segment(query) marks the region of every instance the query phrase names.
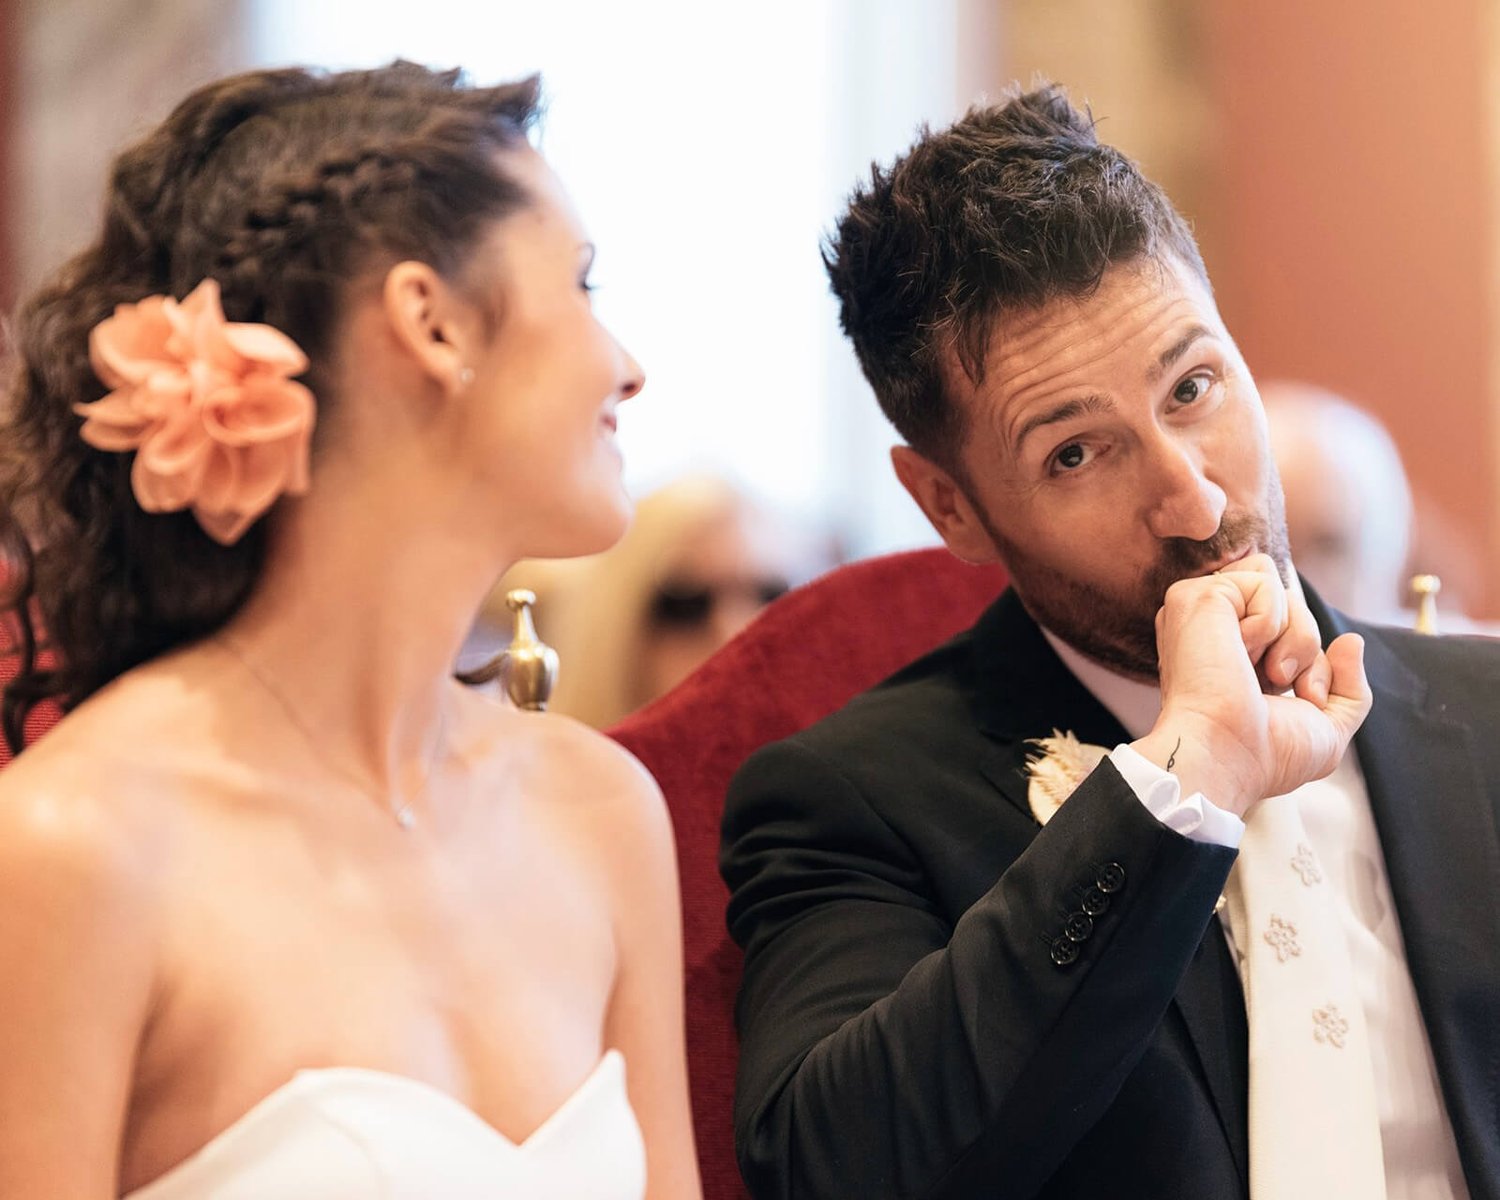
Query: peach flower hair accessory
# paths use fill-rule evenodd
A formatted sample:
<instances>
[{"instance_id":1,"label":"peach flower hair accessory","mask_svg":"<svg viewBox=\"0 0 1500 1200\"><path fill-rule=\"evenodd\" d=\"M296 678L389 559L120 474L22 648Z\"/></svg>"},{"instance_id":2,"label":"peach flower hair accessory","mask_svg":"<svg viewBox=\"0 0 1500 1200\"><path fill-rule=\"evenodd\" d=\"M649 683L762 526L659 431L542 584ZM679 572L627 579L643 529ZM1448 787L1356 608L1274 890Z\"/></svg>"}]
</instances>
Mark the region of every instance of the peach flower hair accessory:
<instances>
[{"instance_id":1,"label":"peach flower hair accessory","mask_svg":"<svg viewBox=\"0 0 1500 1200\"><path fill-rule=\"evenodd\" d=\"M233 545L282 493L301 495L308 489L311 433L316 420L312 392L290 378L307 370L308 358L292 339L269 325L225 321L217 282L206 278L182 302L159 294L122 306L91 330L89 348L93 370L111 391L97 402L74 406L85 420L79 435L90 445L103 451L136 451L131 477L135 498L148 513L191 510L203 529L220 544Z\"/></svg>"}]
</instances>

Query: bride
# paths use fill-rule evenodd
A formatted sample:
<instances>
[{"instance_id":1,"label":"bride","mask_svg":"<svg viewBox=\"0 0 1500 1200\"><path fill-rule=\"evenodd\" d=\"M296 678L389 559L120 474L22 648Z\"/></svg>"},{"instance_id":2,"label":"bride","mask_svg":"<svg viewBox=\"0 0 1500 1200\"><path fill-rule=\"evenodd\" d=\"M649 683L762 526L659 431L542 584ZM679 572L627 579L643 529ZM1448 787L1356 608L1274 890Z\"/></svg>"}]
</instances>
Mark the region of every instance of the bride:
<instances>
[{"instance_id":1,"label":"bride","mask_svg":"<svg viewBox=\"0 0 1500 1200\"><path fill-rule=\"evenodd\" d=\"M0 573L10 585L5 641L19 646L21 672L4 697L5 733L15 745L28 709L51 698L70 714L0 775L0 1194L69 1200L273 1197L685 1197L699 1194L687 1103L675 862L665 809L650 777L614 744L564 719L503 708L449 678L473 613L499 573L519 557L584 555L612 544L629 519L614 436L617 407L642 387L642 370L590 311L591 246L556 179L526 139L538 101L535 81L488 89L401 63L369 72L258 71L206 86L115 164L100 238L22 309L0 448Z\"/></svg>"}]
</instances>

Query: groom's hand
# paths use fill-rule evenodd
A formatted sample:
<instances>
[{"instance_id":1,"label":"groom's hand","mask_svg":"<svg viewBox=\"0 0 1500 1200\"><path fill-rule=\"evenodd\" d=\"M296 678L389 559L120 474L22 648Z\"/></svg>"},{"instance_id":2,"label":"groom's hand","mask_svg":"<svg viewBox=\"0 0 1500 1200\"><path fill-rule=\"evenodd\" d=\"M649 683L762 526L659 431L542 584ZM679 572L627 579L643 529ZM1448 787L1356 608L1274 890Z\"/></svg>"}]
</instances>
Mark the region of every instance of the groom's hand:
<instances>
[{"instance_id":1,"label":"groom's hand","mask_svg":"<svg viewBox=\"0 0 1500 1200\"><path fill-rule=\"evenodd\" d=\"M1298 584L1284 585L1269 557L1256 554L1208 576L1179 581L1170 588L1156 621L1164 708L1154 729L1134 745L1144 756L1177 773L1187 791L1200 791L1214 804L1242 816L1260 799L1285 793L1332 771L1370 708L1371 696L1363 669L1363 641L1355 634L1342 635L1324 653Z\"/></svg>"}]
</instances>

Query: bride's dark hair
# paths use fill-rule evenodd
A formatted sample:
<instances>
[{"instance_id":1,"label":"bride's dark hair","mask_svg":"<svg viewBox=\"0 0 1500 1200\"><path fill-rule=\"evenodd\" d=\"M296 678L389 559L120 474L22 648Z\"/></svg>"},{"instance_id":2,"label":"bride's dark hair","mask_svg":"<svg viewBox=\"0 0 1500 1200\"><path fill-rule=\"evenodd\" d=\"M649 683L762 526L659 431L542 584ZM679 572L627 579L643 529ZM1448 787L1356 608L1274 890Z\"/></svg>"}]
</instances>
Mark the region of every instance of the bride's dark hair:
<instances>
[{"instance_id":1,"label":"bride's dark hair","mask_svg":"<svg viewBox=\"0 0 1500 1200\"><path fill-rule=\"evenodd\" d=\"M331 346L353 278L384 263L418 258L453 280L461 279L469 253L491 222L528 202L521 185L506 175L501 150L523 145L538 109L538 80L491 88L470 88L459 76L402 62L376 70L328 74L299 69L257 71L218 81L191 94L157 130L115 160L100 237L22 306L15 324L14 351L0 431L0 650L16 654L18 671L4 692L0 723L11 750L19 752L27 713L48 698L70 709L125 670L223 625L253 590L266 552L263 522L230 547L212 541L189 512L147 514L135 501L129 481L133 455L95 450L81 440L74 405L99 399L106 390L89 364L88 333L118 305L160 293L182 298L206 277L218 281L227 320L270 323L302 346L312 365L302 378L327 413ZM50 665L38 660L42 641L53 653Z\"/></svg>"}]
</instances>

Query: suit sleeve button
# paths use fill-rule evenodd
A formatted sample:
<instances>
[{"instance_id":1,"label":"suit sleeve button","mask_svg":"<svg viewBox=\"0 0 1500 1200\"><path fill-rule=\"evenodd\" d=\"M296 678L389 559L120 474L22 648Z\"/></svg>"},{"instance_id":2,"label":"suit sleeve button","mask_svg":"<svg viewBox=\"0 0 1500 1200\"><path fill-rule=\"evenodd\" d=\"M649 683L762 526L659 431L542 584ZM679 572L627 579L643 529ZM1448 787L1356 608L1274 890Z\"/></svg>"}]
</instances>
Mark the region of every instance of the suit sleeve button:
<instances>
[{"instance_id":1,"label":"suit sleeve button","mask_svg":"<svg viewBox=\"0 0 1500 1200\"><path fill-rule=\"evenodd\" d=\"M1083 913L1090 917L1099 917L1109 910L1110 900L1098 887L1094 886L1089 888L1083 896L1080 906Z\"/></svg>"},{"instance_id":2,"label":"suit sleeve button","mask_svg":"<svg viewBox=\"0 0 1500 1200\"><path fill-rule=\"evenodd\" d=\"M1121 890L1125 883L1125 870L1118 862L1110 862L1098 868L1095 879L1095 883L1099 891L1107 895L1115 893Z\"/></svg>"},{"instance_id":3,"label":"suit sleeve button","mask_svg":"<svg viewBox=\"0 0 1500 1200\"><path fill-rule=\"evenodd\" d=\"M1088 915L1082 912L1073 912L1068 917L1064 926L1064 935L1070 942L1079 943L1087 940L1093 932L1094 922Z\"/></svg>"},{"instance_id":4,"label":"suit sleeve button","mask_svg":"<svg viewBox=\"0 0 1500 1200\"><path fill-rule=\"evenodd\" d=\"M1080 951L1077 943L1068 939L1065 935L1057 938L1052 942L1050 956L1054 964L1060 967L1066 967L1076 961L1079 956Z\"/></svg>"}]
</instances>

